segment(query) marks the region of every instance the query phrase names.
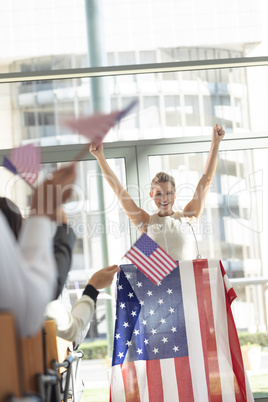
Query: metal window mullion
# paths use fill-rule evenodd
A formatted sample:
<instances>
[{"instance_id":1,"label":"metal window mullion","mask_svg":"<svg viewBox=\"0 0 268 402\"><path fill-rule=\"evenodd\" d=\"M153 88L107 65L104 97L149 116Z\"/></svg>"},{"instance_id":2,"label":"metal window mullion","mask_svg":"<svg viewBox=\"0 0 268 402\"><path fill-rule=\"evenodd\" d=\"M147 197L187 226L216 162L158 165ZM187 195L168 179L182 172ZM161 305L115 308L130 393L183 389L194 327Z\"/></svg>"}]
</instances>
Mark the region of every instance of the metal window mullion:
<instances>
[{"instance_id":1,"label":"metal window mullion","mask_svg":"<svg viewBox=\"0 0 268 402\"><path fill-rule=\"evenodd\" d=\"M109 66L85 68L51 70L37 71L21 73L10 73L0 74L0 83L5 83L42 80L65 79L89 77L99 77L119 75L158 73L163 73L179 71L192 71L228 68L240 68L262 66L268 66L268 59L267 55L262 57L246 57L227 59L220 59L187 61L179 62L157 63L140 64L130 65Z\"/></svg>"}]
</instances>

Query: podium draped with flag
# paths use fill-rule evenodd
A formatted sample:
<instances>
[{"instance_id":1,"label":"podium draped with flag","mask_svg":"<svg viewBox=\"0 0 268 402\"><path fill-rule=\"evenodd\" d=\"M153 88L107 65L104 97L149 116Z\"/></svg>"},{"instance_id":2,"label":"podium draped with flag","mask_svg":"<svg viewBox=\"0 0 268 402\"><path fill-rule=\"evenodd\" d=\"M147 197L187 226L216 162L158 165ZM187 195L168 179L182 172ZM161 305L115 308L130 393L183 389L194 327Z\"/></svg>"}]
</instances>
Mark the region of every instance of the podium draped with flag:
<instances>
[{"instance_id":1,"label":"podium draped with flag","mask_svg":"<svg viewBox=\"0 0 268 402\"><path fill-rule=\"evenodd\" d=\"M231 309L231 304L236 295L227 277L221 261L213 259L181 261L176 268L159 283L155 284L132 264L122 265L117 284L117 301L113 358L111 372L110 402L142 402L241 401L254 401L242 360L241 350Z\"/></svg>"}]
</instances>

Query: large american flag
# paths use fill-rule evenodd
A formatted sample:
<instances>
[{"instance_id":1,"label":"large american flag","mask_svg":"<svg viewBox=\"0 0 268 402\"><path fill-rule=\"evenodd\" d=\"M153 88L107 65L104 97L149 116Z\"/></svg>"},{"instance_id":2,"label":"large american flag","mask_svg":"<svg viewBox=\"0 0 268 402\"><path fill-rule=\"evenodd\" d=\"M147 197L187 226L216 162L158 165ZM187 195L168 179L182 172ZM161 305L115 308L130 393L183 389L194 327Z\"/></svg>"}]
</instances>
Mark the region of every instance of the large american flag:
<instances>
[{"instance_id":1,"label":"large american flag","mask_svg":"<svg viewBox=\"0 0 268 402\"><path fill-rule=\"evenodd\" d=\"M156 286L131 264L121 266L117 287L117 300L113 357L111 373L110 402L209 402L254 401L248 382L244 367L237 333L230 306L232 301L236 296L220 260L202 260L184 261Z\"/></svg>"},{"instance_id":2,"label":"large american flag","mask_svg":"<svg viewBox=\"0 0 268 402\"><path fill-rule=\"evenodd\" d=\"M17 174L25 181L32 186L38 178L38 174L40 169L40 149L32 144L27 144L27 145L12 149L11 154L9 160L5 155L3 166L10 170L13 174Z\"/></svg>"},{"instance_id":3,"label":"large american flag","mask_svg":"<svg viewBox=\"0 0 268 402\"><path fill-rule=\"evenodd\" d=\"M161 247L148 236L144 233L125 255L128 259L136 265L149 279L156 284L158 283L167 275L178 265L173 258L166 253Z\"/></svg>"}]
</instances>

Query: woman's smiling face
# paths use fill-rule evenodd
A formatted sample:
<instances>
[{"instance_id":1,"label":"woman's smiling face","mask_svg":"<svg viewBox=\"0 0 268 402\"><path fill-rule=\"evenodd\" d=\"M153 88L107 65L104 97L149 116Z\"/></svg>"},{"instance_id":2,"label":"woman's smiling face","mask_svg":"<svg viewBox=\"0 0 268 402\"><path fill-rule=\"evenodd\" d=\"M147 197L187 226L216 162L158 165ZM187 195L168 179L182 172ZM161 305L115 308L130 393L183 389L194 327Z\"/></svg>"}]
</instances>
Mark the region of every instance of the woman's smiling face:
<instances>
[{"instance_id":1,"label":"woman's smiling face","mask_svg":"<svg viewBox=\"0 0 268 402\"><path fill-rule=\"evenodd\" d=\"M165 216L172 215L173 213L173 207L176 197L176 192L174 187L172 183L168 182L163 182L155 184L154 185L150 193L150 196L154 201L158 209L158 215L161 216Z\"/></svg>"}]
</instances>

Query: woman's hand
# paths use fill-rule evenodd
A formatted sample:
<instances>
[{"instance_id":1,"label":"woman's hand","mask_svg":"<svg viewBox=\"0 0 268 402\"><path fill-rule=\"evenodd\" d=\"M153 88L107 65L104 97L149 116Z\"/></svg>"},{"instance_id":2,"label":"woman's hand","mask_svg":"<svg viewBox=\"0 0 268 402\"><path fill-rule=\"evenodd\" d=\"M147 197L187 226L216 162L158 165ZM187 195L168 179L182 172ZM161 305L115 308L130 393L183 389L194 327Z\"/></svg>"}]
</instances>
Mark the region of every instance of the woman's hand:
<instances>
[{"instance_id":1,"label":"woman's hand","mask_svg":"<svg viewBox=\"0 0 268 402\"><path fill-rule=\"evenodd\" d=\"M225 132L222 127L217 124L213 127L212 138L210 150L206 163L203 174L197 186L196 190L192 199L186 206L183 211L184 216L192 219L193 217L198 218L202 212L205 201L209 188L212 179L216 169L219 147L220 143L224 136Z\"/></svg>"},{"instance_id":2,"label":"woman's hand","mask_svg":"<svg viewBox=\"0 0 268 402\"><path fill-rule=\"evenodd\" d=\"M217 124L213 127L212 136L212 144L219 145L225 134L225 132L222 127Z\"/></svg>"},{"instance_id":3,"label":"woman's hand","mask_svg":"<svg viewBox=\"0 0 268 402\"><path fill-rule=\"evenodd\" d=\"M93 143L91 143L89 149L90 153L97 159L99 159L97 158L103 155L103 146L102 144L97 146Z\"/></svg>"}]
</instances>

